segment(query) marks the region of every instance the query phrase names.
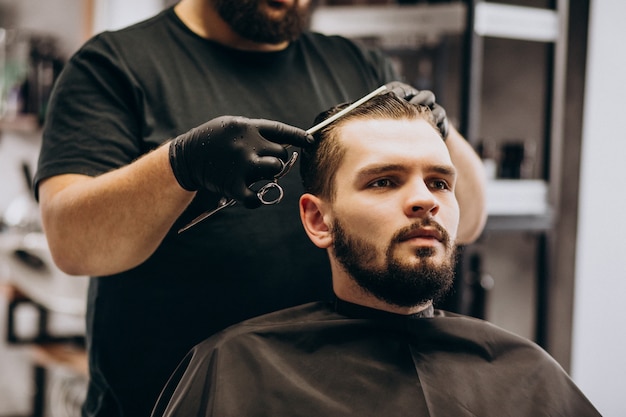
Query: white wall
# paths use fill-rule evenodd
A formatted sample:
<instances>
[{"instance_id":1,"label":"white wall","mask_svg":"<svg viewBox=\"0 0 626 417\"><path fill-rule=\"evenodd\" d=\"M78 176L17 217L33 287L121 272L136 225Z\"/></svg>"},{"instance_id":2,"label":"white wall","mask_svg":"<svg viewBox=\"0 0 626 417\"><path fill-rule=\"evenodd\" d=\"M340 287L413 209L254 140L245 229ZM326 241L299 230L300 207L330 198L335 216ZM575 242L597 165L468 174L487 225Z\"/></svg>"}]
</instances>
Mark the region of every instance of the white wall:
<instances>
[{"instance_id":1,"label":"white wall","mask_svg":"<svg viewBox=\"0 0 626 417\"><path fill-rule=\"evenodd\" d=\"M626 417L626 324L624 320L626 316L626 201L626 51L622 44L626 36L626 0L591 0L582 154L576 269L576 286L572 365L572 377L605 417Z\"/></svg>"},{"instance_id":2,"label":"white wall","mask_svg":"<svg viewBox=\"0 0 626 417\"><path fill-rule=\"evenodd\" d=\"M94 15L94 33L98 33L104 30L112 30L124 27L142 20L153 15L162 10L164 4L163 0L95 0Z\"/></svg>"},{"instance_id":3,"label":"white wall","mask_svg":"<svg viewBox=\"0 0 626 417\"><path fill-rule=\"evenodd\" d=\"M4 6L9 10L15 10L17 22L9 22L8 28L14 27L27 32L42 33L54 35L58 40L58 46L63 56L67 56L75 51L84 40L82 39L83 4L74 0L57 0L53 1L31 0L0 0L0 6Z\"/></svg>"}]
</instances>

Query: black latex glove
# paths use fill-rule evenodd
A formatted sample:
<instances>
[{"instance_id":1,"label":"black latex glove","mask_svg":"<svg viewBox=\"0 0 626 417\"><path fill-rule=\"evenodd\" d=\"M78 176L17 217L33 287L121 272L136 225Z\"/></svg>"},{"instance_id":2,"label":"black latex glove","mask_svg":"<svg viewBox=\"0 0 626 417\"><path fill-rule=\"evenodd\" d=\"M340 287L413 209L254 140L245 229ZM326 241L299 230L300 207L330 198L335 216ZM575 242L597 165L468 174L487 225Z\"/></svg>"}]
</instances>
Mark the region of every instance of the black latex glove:
<instances>
[{"instance_id":1,"label":"black latex glove","mask_svg":"<svg viewBox=\"0 0 626 417\"><path fill-rule=\"evenodd\" d=\"M263 179L270 180L281 171L283 165L279 159L286 163L291 153L281 145L293 145L299 147L305 147L312 142L313 138L301 129L278 122L262 119L251 119L235 116L222 116L207 122L172 140L169 149L169 159L176 179L183 188L190 191L205 189L236 200L248 208L255 208L262 204L255 193L247 187Z\"/></svg>"},{"instance_id":2,"label":"black latex glove","mask_svg":"<svg viewBox=\"0 0 626 417\"><path fill-rule=\"evenodd\" d=\"M446 140L449 132L449 127L448 120L445 109L436 103L436 98L433 92L426 90L419 91L407 84L399 82L392 82L385 85L389 91L394 93L399 97L405 99L411 103L417 105L423 105L429 107L435 119L435 123L439 129L443 139Z\"/></svg>"}]
</instances>

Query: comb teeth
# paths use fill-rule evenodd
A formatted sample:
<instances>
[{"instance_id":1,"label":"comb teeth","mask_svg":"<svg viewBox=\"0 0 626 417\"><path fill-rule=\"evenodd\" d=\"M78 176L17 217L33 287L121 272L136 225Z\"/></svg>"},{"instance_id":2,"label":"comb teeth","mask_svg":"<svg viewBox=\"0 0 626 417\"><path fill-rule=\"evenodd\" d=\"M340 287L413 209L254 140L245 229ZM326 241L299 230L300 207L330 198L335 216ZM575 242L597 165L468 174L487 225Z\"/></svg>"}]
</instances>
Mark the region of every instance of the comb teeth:
<instances>
[{"instance_id":1,"label":"comb teeth","mask_svg":"<svg viewBox=\"0 0 626 417\"><path fill-rule=\"evenodd\" d=\"M326 119L314 126L307 130L306 133L311 135L315 133L326 126L347 114L372 98L388 90L388 88L384 85L371 92L334 115Z\"/></svg>"}]
</instances>

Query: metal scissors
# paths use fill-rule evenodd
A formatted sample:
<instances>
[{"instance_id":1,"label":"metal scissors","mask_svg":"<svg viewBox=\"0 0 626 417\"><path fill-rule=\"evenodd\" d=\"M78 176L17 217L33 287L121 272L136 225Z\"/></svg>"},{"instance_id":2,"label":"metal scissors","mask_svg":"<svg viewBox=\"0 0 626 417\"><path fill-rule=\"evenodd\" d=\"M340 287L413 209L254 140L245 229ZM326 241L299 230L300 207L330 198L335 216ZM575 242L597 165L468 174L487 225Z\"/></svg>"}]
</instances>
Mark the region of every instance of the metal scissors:
<instances>
[{"instance_id":1,"label":"metal scissors","mask_svg":"<svg viewBox=\"0 0 626 417\"><path fill-rule=\"evenodd\" d=\"M282 201L284 194L283 188L278 184L278 180L287 174L291 169L295 163L299 155L294 151L289 159L286 163L281 159L279 159L282 165L281 171L269 182L264 185L257 191L256 195L263 205L273 205ZM387 86L383 85L350 105L334 115L326 119L307 130L306 133L311 135L348 113L372 98L388 90ZM178 233L182 233L197 224L221 210L235 204L236 200L231 198L223 197L219 200L217 207L201 214L184 227L179 229Z\"/></svg>"},{"instance_id":2,"label":"metal scissors","mask_svg":"<svg viewBox=\"0 0 626 417\"><path fill-rule=\"evenodd\" d=\"M257 197L263 205L271 205L279 203L283 199L284 191L282 187L278 184L278 180L288 173L296 162L299 153L294 151L289 159L286 163L281 159L279 159L282 165L281 171L274 176L273 180L262 186L256 193ZM235 204L236 200L232 198L222 197L218 202L217 208L204 212L178 231L178 233L181 233L223 209L231 206Z\"/></svg>"}]
</instances>

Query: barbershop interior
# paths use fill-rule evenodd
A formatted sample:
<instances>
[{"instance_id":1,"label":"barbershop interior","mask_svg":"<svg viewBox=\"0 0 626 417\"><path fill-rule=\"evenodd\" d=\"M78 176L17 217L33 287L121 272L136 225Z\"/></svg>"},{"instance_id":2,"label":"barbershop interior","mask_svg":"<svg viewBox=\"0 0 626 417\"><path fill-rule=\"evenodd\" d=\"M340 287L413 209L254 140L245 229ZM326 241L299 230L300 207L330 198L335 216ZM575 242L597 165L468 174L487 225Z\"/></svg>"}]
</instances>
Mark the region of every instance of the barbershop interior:
<instances>
[{"instance_id":1,"label":"barbershop interior","mask_svg":"<svg viewBox=\"0 0 626 417\"><path fill-rule=\"evenodd\" d=\"M482 160L486 182L486 223L477 240L459 248L453 289L438 308L485 320L545 348L604 417L626 417L626 406L622 398L626 373L626 337L619 317L624 317L621 297L626 295L626 221L626 199L620 186L626 179L623 169L626 141L622 125L626 111L626 52L620 40L626 39L626 2L617 0L317 0L310 19L310 30L329 35L339 35L383 52L409 85L434 92L438 103L445 108L449 122L458 129ZM70 58L86 41L98 33L120 29L153 16L177 2L170 0L0 0L0 417L79 417L89 381L85 326L89 277L64 273L54 264L42 226L39 205L32 192L49 100L57 78ZM285 85L285 94L298 94Z\"/></svg>"}]
</instances>

